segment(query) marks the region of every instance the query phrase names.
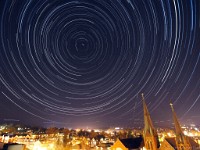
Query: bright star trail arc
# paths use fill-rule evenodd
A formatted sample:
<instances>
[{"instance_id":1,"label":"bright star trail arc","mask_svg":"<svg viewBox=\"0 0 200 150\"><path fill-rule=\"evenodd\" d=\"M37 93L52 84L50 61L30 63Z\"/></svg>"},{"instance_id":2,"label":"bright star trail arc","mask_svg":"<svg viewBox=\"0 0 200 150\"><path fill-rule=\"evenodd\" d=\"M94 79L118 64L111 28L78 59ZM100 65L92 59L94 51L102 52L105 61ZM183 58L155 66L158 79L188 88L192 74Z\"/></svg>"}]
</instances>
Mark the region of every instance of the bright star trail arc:
<instances>
[{"instance_id":1,"label":"bright star trail arc","mask_svg":"<svg viewBox=\"0 0 200 150\"><path fill-rule=\"evenodd\" d=\"M0 30L1 39L0 50L0 83L1 115L2 119L7 118L24 122L32 123L31 118L39 124L50 122L72 126L77 123L85 125L103 126L122 125L132 126L134 122L142 117L141 93L144 93L150 112L155 115L155 121L166 120L170 119L169 110L169 102L172 101L177 109L178 115L183 119L199 117L200 110L198 109L200 96L200 42L199 1L157 0L150 1L146 0L63 0L56 1L52 0L38 0L34 1L28 0L8 0L0 2L0 19L1 23Z\"/></svg>"}]
</instances>

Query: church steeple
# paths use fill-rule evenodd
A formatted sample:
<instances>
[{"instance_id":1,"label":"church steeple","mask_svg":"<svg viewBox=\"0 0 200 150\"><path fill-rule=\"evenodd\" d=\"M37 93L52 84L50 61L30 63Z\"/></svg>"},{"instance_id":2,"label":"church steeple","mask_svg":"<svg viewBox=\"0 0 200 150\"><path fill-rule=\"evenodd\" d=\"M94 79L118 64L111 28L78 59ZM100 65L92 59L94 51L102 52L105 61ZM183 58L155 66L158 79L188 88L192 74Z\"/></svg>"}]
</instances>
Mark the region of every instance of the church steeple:
<instances>
[{"instance_id":1,"label":"church steeple","mask_svg":"<svg viewBox=\"0 0 200 150\"><path fill-rule=\"evenodd\" d=\"M177 115L176 114L172 103L170 103L171 109L172 109L173 117L174 125L175 127L176 141L177 150L192 150L192 148L188 137L183 134L185 133L183 133L180 125L178 121Z\"/></svg>"},{"instance_id":2,"label":"church steeple","mask_svg":"<svg viewBox=\"0 0 200 150\"><path fill-rule=\"evenodd\" d=\"M156 130L154 129L152 121L148 110L147 107L146 102L145 104L144 94L142 93L143 108L144 114L144 128L143 135L145 146L146 149L151 150L157 150L157 149L159 146L158 136Z\"/></svg>"},{"instance_id":3,"label":"church steeple","mask_svg":"<svg viewBox=\"0 0 200 150\"><path fill-rule=\"evenodd\" d=\"M148 110L147 107L146 102L145 104L144 94L142 93L143 108L144 116L144 132L147 133L151 134L152 136L153 132L152 132L154 129L153 124Z\"/></svg>"}]
</instances>

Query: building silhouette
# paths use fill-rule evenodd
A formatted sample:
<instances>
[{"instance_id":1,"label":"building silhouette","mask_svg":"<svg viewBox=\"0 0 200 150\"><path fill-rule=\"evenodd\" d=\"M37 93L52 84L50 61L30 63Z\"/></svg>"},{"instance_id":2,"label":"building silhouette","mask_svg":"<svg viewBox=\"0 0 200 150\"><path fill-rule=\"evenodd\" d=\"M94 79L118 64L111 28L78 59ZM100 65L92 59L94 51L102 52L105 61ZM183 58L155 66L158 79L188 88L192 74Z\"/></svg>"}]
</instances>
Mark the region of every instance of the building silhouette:
<instances>
[{"instance_id":1,"label":"building silhouette","mask_svg":"<svg viewBox=\"0 0 200 150\"><path fill-rule=\"evenodd\" d=\"M142 98L144 117L144 127L142 137L131 138L123 139L118 139L111 148L111 150L197 150L199 149L199 145L191 138L185 135L184 134L182 130L176 114L172 103L170 103L171 109L172 109L172 113L175 129L175 133L176 137L167 138L163 139L165 140L161 143L160 144L157 132L153 125L150 114L147 107L144 96L144 94L142 94Z\"/></svg>"},{"instance_id":2,"label":"building silhouette","mask_svg":"<svg viewBox=\"0 0 200 150\"><path fill-rule=\"evenodd\" d=\"M149 112L147 108L147 106L145 102L144 95L142 94L143 107L144 117L144 124L143 135L144 145L146 149L151 150L157 150L159 148L160 144L159 145L158 135L156 130L153 125Z\"/></svg>"},{"instance_id":3,"label":"building silhouette","mask_svg":"<svg viewBox=\"0 0 200 150\"><path fill-rule=\"evenodd\" d=\"M172 113L175 129L175 133L176 137L169 138L165 138L162 144L161 145L160 150L195 150L199 149L199 145L191 138L185 135L184 134L181 127L176 114L172 103L170 103L171 109L172 109Z\"/></svg>"}]
</instances>

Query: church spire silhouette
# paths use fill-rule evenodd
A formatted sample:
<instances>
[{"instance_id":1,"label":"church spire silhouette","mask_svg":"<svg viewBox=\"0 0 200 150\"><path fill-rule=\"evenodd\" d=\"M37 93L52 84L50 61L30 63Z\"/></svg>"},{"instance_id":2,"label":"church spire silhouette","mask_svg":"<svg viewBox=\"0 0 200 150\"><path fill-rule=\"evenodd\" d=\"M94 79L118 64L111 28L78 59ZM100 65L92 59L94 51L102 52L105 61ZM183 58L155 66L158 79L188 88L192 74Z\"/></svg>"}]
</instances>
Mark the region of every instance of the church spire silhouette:
<instances>
[{"instance_id":1,"label":"church spire silhouette","mask_svg":"<svg viewBox=\"0 0 200 150\"><path fill-rule=\"evenodd\" d=\"M149 150L157 150L159 146L158 136L156 131L154 127L151 119L150 114L147 107L144 97L144 94L143 93L141 94L143 103L144 119L144 125L143 136L144 140L145 148Z\"/></svg>"},{"instance_id":2,"label":"church spire silhouette","mask_svg":"<svg viewBox=\"0 0 200 150\"><path fill-rule=\"evenodd\" d=\"M182 130L179 122L175 111L172 103L170 103L171 108L172 110L174 125L175 127L176 141L177 150L192 150L192 148L188 137L184 135L183 131Z\"/></svg>"}]
</instances>

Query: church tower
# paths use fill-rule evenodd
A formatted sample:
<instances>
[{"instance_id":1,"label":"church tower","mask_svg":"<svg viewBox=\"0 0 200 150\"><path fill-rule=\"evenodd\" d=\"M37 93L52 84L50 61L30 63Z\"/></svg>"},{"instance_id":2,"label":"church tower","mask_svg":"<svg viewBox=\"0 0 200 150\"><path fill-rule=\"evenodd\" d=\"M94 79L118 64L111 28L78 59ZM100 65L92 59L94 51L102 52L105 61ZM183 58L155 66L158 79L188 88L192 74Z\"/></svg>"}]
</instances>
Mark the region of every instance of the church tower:
<instances>
[{"instance_id":1,"label":"church tower","mask_svg":"<svg viewBox=\"0 0 200 150\"><path fill-rule=\"evenodd\" d=\"M176 140L176 144L177 150L192 150L192 148L188 137L183 134L185 133L183 133L180 125L178 121L177 116L174 110L173 105L171 102L170 105L172 110L174 123L175 128Z\"/></svg>"},{"instance_id":2,"label":"church tower","mask_svg":"<svg viewBox=\"0 0 200 150\"><path fill-rule=\"evenodd\" d=\"M148 112L147 106L145 102L144 96L142 92L143 109L144 113L144 126L143 135L145 148L148 150L157 150L159 148L159 144L158 137L157 133L153 126L152 121L150 117L149 110Z\"/></svg>"}]
</instances>

